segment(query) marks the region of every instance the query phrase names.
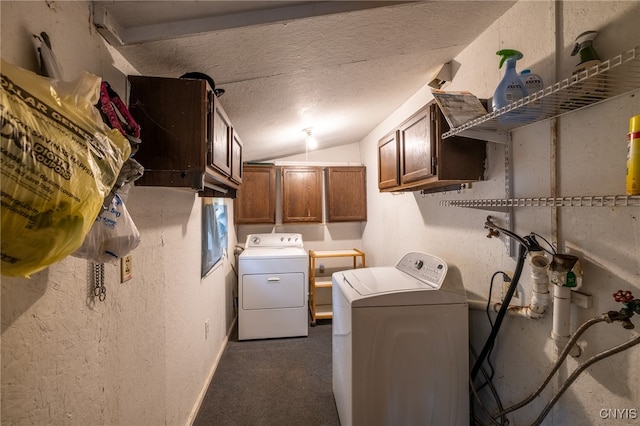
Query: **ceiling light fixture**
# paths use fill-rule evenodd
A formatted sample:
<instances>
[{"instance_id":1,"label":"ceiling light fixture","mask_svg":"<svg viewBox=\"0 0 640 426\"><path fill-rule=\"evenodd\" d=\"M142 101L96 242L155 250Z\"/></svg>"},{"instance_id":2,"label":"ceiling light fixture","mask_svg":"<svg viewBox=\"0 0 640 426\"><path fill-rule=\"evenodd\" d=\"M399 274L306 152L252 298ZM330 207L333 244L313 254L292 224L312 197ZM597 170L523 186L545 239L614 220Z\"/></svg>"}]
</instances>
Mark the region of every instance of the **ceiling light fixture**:
<instances>
[{"instance_id":1,"label":"ceiling light fixture","mask_svg":"<svg viewBox=\"0 0 640 426\"><path fill-rule=\"evenodd\" d=\"M307 149L316 149L318 144L316 139L312 136L312 132L313 128L309 126L309 128L302 129L306 136L305 137L305 141Z\"/></svg>"}]
</instances>

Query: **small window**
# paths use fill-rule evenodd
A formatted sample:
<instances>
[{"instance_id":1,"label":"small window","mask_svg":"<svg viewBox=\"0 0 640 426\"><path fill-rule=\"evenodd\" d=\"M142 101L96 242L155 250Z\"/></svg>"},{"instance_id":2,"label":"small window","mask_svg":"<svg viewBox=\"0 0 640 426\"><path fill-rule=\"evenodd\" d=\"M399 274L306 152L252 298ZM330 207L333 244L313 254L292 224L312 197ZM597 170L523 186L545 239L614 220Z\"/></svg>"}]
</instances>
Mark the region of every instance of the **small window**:
<instances>
[{"instance_id":1,"label":"small window","mask_svg":"<svg viewBox=\"0 0 640 426\"><path fill-rule=\"evenodd\" d=\"M216 200L209 198L202 198L203 202L202 217L202 259L201 276L204 278L212 271L214 267L222 258L223 254L227 252L228 230L227 211L226 206L222 200Z\"/></svg>"}]
</instances>

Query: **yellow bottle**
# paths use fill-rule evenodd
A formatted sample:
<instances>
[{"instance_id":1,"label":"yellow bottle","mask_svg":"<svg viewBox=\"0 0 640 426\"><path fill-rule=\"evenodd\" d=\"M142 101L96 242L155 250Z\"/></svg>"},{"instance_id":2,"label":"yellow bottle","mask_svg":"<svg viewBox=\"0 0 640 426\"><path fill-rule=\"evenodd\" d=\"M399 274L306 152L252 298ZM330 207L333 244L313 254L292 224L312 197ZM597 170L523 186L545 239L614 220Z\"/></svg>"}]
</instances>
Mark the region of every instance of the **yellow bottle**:
<instances>
[{"instance_id":1,"label":"yellow bottle","mask_svg":"<svg viewBox=\"0 0 640 426\"><path fill-rule=\"evenodd\" d=\"M636 115L630 118L629 132L627 139L627 161L626 184L626 195L640 195L640 115Z\"/></svg>"}]
</instances>

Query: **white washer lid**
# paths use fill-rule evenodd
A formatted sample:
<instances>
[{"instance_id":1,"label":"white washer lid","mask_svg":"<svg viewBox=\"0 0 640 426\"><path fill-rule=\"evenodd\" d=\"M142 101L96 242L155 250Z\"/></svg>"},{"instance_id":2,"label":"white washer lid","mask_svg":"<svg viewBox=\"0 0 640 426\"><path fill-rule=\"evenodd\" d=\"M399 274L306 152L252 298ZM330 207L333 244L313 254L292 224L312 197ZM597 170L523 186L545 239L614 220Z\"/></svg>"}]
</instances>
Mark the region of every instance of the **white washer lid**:
<instances>
[{"instance_id":1,"label":"white washer lid","mask_svg":"<svg viewBox=\"0 0 640 426\"><path fill-rule=\"evenodd\" d=\"M392 267L376 267L370 268L355 269L344 271L344 278L355 291L362 296L369 296L377 294L413 290L433 290L438 288L426 283L418 280Z\"/></svg>"},{"instance_id":2,"label":"white washer lid","mask_svg":"<svg viewBox=\"0 0 640 426\"><path fill-rule=\"evenodd\" d=\"M397 306L466 303L466 292L462 283L460 271L455 266L446 264L442 259L429 254L417 252L409 252L402 257L394 267L375 267L355 269L334 273L332 278L334 286L338 286L352 307L381 306Z\"/></svg>"}]
</instances>

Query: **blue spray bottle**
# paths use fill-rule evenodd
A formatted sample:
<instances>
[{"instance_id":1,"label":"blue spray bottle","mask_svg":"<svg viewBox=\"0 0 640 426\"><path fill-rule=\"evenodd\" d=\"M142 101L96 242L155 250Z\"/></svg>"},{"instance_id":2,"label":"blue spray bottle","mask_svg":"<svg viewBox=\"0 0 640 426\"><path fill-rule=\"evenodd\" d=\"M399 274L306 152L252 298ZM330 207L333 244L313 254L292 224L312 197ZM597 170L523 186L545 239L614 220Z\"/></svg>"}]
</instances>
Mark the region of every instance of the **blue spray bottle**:
<instances>
[{"instance_id":1,"label":"blue spray bottle","mask_svg":"<svg viewBox=\"0 0 640 426\"><path fill-rule=\"evenodd\" d=\"M494 93L492 104L494 110L504 107L511 103L528 95L527 89L516 71L516 62L523 57L522 53L516 50L510 49L505 49L497 52L501 59L499 69L506 62L507 65L505 73ZM520 122L528 120L524 113L517 111L513 111L500 116L499 120L505 122Z\"/></svg>"}]
</instances>

